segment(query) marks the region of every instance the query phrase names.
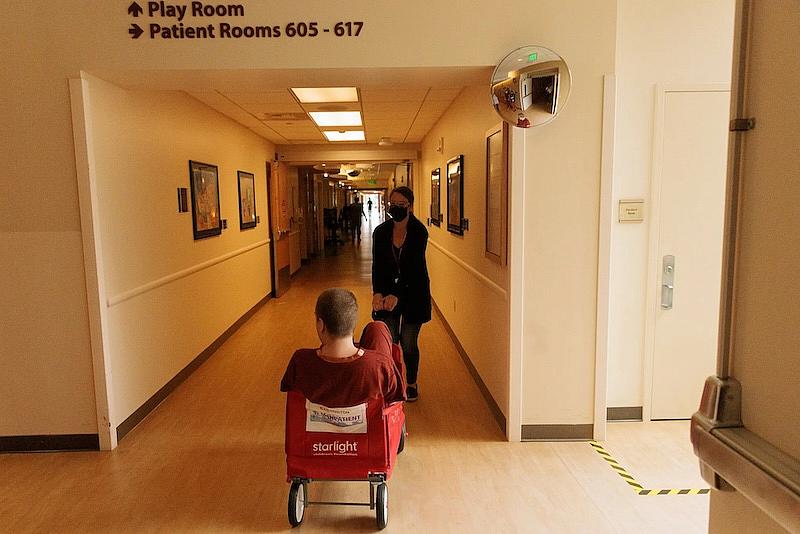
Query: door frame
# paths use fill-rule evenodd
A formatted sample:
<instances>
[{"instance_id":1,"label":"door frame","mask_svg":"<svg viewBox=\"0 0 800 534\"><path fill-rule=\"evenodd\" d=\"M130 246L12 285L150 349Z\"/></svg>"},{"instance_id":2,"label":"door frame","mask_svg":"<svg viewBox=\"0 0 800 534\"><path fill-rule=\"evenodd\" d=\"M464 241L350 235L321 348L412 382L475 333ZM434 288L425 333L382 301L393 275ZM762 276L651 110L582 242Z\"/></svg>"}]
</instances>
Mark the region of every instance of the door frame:
<instances>
[{"instance_id":1,"label":"door frame","mask_svg":"<svg viewBox=\"0 0 800 534\"><path fill-rule=\"evenodd\" d=\"M655 340L655 328L658 297L657 284L661 268L659 255L661 203L661 190L663 183L662 171L663 165L663 150L666 97L670 92L730 92L730 83L704 83L700 84L658 84L655 88L655 111L652 150L652 160L650 185L648 250L647 267L647 281L645 307L644 354L642 383L643 389L642 421L652 421L652 405Z\"/></svg>"}]
</instances>

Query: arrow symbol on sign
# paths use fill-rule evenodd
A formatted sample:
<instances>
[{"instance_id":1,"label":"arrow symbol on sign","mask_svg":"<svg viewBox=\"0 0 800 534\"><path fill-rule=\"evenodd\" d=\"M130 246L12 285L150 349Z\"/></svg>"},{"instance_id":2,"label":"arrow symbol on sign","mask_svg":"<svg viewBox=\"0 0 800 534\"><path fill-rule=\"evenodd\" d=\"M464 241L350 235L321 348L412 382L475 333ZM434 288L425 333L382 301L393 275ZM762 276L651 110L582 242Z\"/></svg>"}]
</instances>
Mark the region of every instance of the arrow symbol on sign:
<instances>
[{"instance_id":1,"label":"arrow symbol on sign","mask_svg":"<svg viewBox=\"0 0 800 534\"><path fill-rule=\"evenodd\" d=\"M136 17L143 13L143 8L140 6L135 2L134 2L129 6L128 11L128 13L133 16Z\"/></svg>"},{"instance_id":2,"label":"arrow symbol on sign","mask_svg":"<svg viewBox=\"0 0 800 534\"><path fill-rule=\"evenodd\" d=\"M133 39L137 39L142 35L143 31L141 27L136 24L132 24L130 29L128 30L130 35L131 34Z\"/></svg>"}]
</instances>

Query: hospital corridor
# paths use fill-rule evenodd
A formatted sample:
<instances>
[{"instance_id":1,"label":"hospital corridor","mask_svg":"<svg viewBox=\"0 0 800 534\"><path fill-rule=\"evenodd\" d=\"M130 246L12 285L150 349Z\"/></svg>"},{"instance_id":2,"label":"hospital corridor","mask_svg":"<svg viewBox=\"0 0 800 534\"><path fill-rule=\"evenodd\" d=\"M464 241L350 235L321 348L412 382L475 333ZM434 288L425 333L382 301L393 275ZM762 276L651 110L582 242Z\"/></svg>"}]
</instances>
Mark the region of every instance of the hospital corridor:
<instances>
[{"instance_id":1,"label":"hospital corridor","mask_svg":"<svg viewBox=\"0 0 800 534\"><path fill-rule=\"evenodd\" d=\"M284 296L269 300L198 369L119 443L115 452L82 452L0 455L0 514L5 532L277 532L290 530L286 515L288 489L284 450L285 395L279 391L279 382L291 354L299 347L318 347L313 318L315 297L327 287L345 287L357 293L360 314L357 333L369 319L371 242L367 237L378 219L376 214L364 225L362 245L350 244L301 270ZM421 340L420 401L406 404L408 437L389 486L389 522L385 532L664 533L706 531L708 495L641 496L588 442L508 443L438 316L422 328ZM699 476L688 438L688 422L613 423L603 447L647 489L683 489L708 488ZM367 508L309 506L301 529L308 532L372 532L375 527L374 513ZM310 499L328 501L368 501L368 488L358 483L312 483Z\"/></svg>"},{"instance_id":2,"label":"hospital corridor","mask_svg":"<svg viewBox=\"0 0 800 534\"><path fill-rule=\"evenodd\" d=\"M800 165L800 62L800 0L514 0L506 2L236 1L26 0L4 10L0 59L0 274L0 534L335 532L582 534L800 534Z\"/></svg>"}]
</instances>

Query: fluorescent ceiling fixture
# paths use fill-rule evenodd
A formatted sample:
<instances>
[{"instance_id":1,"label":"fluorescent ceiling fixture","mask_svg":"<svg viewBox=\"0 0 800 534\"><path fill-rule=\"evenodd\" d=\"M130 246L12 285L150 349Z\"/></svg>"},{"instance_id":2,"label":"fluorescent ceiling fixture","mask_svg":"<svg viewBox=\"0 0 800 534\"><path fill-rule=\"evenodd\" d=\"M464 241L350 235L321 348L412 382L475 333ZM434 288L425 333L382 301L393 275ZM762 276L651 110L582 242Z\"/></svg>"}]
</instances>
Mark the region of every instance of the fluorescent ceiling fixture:
<instances>
[{"instance_id":1,"label":"fluorescent ceiling fixture","mask_svg":"<svg viewBox=\"0 0 800 534\"><path fill-rule=\"evenodd\" d=\"M326 88L293 88L291 89L301 103L318 103L341 102L358 102L358 95L356 87L328 87Z\"/></svg>"},{"instance_id":2,"label":"fluorescent ceiling fixture","mask_svg":"<svg viewBox=\"0 0 800 534\"><path fill-rule=\"evenodd\" d=\"M354 131L322 131L329 141L361 141L365 140L364 131L358 130Z\"/></svg>"},{"instance_id":3,"label":"fluorescent ceiling fixture","mask_svg":"<svg viewBox=\"0 0 800 534\"><path fill-rule=\"evenodd\" d=\"M362 124L360 111L346 111L344 112L309 112L309 114L316 124L321 127L350 126L361 126Z\"/></svg>"}]
</instances>

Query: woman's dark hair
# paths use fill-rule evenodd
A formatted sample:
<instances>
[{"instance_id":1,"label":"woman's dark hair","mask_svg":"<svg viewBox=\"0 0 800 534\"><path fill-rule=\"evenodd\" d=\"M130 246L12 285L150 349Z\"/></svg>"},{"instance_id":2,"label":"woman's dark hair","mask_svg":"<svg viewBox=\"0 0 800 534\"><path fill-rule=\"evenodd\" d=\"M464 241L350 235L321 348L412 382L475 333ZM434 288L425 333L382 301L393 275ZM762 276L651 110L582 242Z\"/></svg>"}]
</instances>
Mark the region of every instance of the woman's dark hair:
<instances>
[{"instance_id":1,"label":"woman's dark hair","mask_svg":"<svg viewBox=\"0 0 800 534\"><path fill-rule=\"evenodd\" d=\"M388 197L391 197L395 192L403 196L408 200L409 204L414 204L414 196L413 192L409 187L405 186L401 186L393 189Z\"/></svg>"},{"instance_id":2,"label":"woman's dark hair","mask_svg":"<svg viewBox=\"0 0 800 534\"><path fill-rule=\"evenodd\" d=\"M355 296L351 291L341 288L332 288L324 291L318 297L315 309L316 316L323 321L326 329L333 337L338 338L352 336L356 323L358 315L358 308Z\"/></svg>"}]
</instances>

